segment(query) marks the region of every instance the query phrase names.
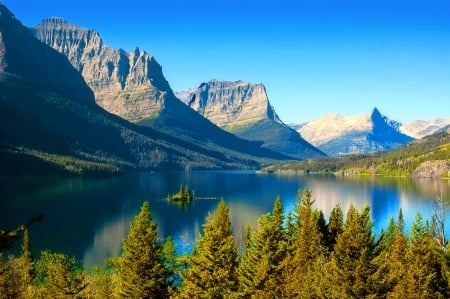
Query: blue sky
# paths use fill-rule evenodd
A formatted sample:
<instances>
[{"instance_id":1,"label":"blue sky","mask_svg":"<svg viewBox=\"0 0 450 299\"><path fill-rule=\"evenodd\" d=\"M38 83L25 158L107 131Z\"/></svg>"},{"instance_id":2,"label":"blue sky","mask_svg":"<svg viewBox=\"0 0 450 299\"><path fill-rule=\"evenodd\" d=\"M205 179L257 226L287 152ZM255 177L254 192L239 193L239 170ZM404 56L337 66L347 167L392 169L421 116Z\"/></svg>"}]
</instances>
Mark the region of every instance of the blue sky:
<instances>
[{"instance_id":1,"label":"blue sky","mask_svg":"<svg viewBox=\"0 0 450 299\"><path fill-rule=\"evenodd\" d=\"M450 2L446 0L402 1L368 0L350 1L328 0L273 0L269 1L241 0L218 1L212 0L144 0L110 1L3 0L4 4L27 26L33 26L45 17L56 16L63 17L71 23L98 31L106 45L130 51L137 46L153 55L162 66L165 76L175 91L183 90L212 79L235 81L239 80L265 84L270 101L283 121L299 123L312 120L328 112L346 115L358 115L367 113L376 107L388 117L403 122L421 119L450 118Z\"/></svg>"}]
</instances>

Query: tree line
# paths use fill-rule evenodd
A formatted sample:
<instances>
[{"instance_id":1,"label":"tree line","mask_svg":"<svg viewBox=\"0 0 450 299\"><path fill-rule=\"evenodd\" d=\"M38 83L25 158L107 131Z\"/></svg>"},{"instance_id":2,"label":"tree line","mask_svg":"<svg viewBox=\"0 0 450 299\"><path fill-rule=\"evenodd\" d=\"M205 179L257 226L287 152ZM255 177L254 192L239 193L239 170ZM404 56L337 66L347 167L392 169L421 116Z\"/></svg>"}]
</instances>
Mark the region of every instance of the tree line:
<instances>
[{"instance_id":1,"label":"tree line","mask_svg":"<svg viewBox=\"0 0 450 299\"><path fill-rule=\"evenodd\" d=\"M191 253L180 256L176 253L173 240L170 236L162 243L157 234L157 227L153 220L148 202L144 202L131 225L127 238L123 240L121 255L107 260L104 265L95 267L89 272L81 268L76 260L63 254L44 251L39 259L34 259L30 249L28 230L24 231L20 256L0 257L0 298L450 298L450 256L444 232L445 213L442 209L425 221L419 213L407 234L401 211L377 237L373 232L373 223L370 216L370 209L367 205L360 211L353 206L349 207L345 214L339 205L335 205L327 220L322 211L315 208L311 190L298 191L296 207L286 215L280 198L276 198L272 212L260 216L256 227L248 227L245 238L245 248L238 248L234 240L228 208L222 199L213 214L209 214Z\"/></svg>"}]
</instances>

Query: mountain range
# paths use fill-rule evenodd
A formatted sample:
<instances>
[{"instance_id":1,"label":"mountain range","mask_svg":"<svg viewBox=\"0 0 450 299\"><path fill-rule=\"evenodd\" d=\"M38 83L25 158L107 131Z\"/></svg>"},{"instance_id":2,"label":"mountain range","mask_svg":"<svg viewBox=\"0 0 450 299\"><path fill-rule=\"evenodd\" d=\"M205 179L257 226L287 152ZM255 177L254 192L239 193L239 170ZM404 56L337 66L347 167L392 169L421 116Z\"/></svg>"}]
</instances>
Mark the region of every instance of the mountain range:
<instances>
[{"instance_id":1,"label":"mountain range","mask_svg":"<svg viewBox=\"0 0 450 299\"><path fill-rule=\"evenodd\" d=\"M209 147L213 144L234 150L250 153L257 147L279 153L278 158L309 158L323 156L321 152L303 140L288 127L278 120L264 124L260 123L270 129L281 129L292 135L286 139L293 139L294 144L287 146L275 140L272 145L248 134L249 130L239 134L234 131L227 133L211 123L223 128L223 122L216 122L217 118L210 118L208 114L197 113L182 103L175 95L163 75L161 67L151 55L144 51L136 49L130 53L105 46L97 32L70 24L62 18L50 18L45 20L31 29L36 37L59 52L65 54L71 63L82 75L95 94L96 102L102 107L108 111L140 125L149 126L182 139ZM260 114L275 115L272 107L263 104L256 96L256 101L247 93L240 104L229 109L237 109L247 107L256 110L251 121L260 119ZM238 117L231 119L228 123L243 128L243 122L249 121ZM248 85L247 92L258 92L265 97L265 90L258 89ZM219 82L213 81L202 86L214 91ZM222 110L216 117L226 118L229 111ZM241 142L234 135L253 142ZM234 100L233 94L228 100ZM208 109L212 106L207 104Z\"/></svg>"},{"instance_id":2,"label":"mountain range","mask_svg":"<svg viewBox=\"0 0 450 299\"><path fill-rule=\"evenodd\" d=\"M23 26L4 5L0 3L0 137L1 161L15 153L23 153L26 148L50 154L62 155L84 160L115 164L121 167L137 169L190 169L257 168L263 164L290 159L285 156L263 148L254 143L240 139L222 130L187 107L172 95L169 86L163 84L162 79L154 84L169 89L155 92L163 100L165 94L169 100L163 101L154 125L139 126L106 111L97 105L94 93L86 82L79 69L75 69L66 56L58 52L36 39L31 30ZM144 82L148 75L143 75L137 82ZM155 66L154 61L150 59L145 62ZM109 82L104 78L98 82ZM147 56L139 55L144 61ZM102 72L98 72L97 76L101 77ZM115 71L110 72L112 78ZM96 57L94 50L92 57ZM198 128L191 131L191 127Z\"/></svg>"},{"instance_id":3,"label":"mountain range","mask_svg":"<svg viewBox=\"0 0 450 299\"><path fill-rule=\"evenodd\" d=\"M347 117L335 114L328 113L318 119L297 127L297 131L307 140L327 154L331 156L337 156L350 154L367 153L390 150L398 147L414 139L410 136L403 134L399 129L401 124L382 115L376 107L371 112L364 115Z\"/></svg>"},{"instance_id":4,"label":"mountain range","mask_svg":"<svg viewBox=\"0 0 450 299\"><path fill-rule=\"evenodd\" d=\"M414 139L420 139L425 137L447 129L450 125L450 119L435 119L427 121L420 120L402 124L385 116L375 107L371 112L363 115L355 116L344 116L336 114L327 113L315 120L302 124L288 124L312 144L331 156L337 156L349 154L368 153L390 150L395 148Z\"/></svg>"}]
</instances>

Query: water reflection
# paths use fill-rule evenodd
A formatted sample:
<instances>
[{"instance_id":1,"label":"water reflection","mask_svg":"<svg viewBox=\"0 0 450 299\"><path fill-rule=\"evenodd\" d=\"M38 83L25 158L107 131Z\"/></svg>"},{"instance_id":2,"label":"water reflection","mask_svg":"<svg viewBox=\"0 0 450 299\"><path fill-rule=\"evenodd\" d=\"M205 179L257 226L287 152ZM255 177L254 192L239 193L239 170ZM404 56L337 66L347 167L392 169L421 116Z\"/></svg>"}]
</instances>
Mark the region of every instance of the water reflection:
<instances>
[{"instance_id":1,"label":"water reflection","mask_svg":"<svg viewBox=\"0 0 450 299\"><path fill-rule=\"evenodd\" d=\"M396 218L401 207L408 230L417 212L421 212L428 219L433 211L433 201L439 196L446 201L450 201L450 182L428 179L414 180L402 178L388 179L369 177L300 176L294 175L259 174L251 172L171 172L131 174L119 178L103 179L66 179L58 180L0 178L0 228L13 228L40 212L45 214L44 222L35 224L31 231L31 241L36 255L43 248L76 256L87 265L102 263L106 258L120 254L121 242L128 233L130 223L144 201L149 201L153 218L158 224L158 234L162 237L173 236L179 253L189 251L197 238L208 214L214 210L221 198L225 200L230 210L232 225L238 243L242 244L247 225L255 226L259 217L264 213L271 211L276 197L280 196L287 211L292 209L296 202L297 189L311 188L316 207L322 210L327 217L337 203L346 212L351 204L361 210L365 205L370 205L376 233L385 228L391 216ZM181 184L187 184L196 197L209 198L196 200L184 208L166 202L167 195L177 192Z\"/></svg>"}]
</instances>

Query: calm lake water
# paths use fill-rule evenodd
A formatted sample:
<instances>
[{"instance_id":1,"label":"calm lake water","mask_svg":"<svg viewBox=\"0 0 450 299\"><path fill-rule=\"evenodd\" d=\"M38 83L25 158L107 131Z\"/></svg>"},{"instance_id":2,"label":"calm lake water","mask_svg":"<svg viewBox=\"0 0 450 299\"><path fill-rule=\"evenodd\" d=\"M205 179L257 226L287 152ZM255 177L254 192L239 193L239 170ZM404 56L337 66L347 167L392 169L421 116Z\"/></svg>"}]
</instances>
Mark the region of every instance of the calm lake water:
<instances>
[{"instance_id":1,"label":"calm lake water","mask_svg":"<svg viewBox=\"0 0 450 299\"><path fill-rule=\"evenodd\" d=\"M326 217L338 202L345 213L351 203L360 209L367 204L371 207L374 229L377 233L386 226L391 217L397 217L399 210L403 210L408 230L418 211L428 220L434 210L436 196L450 202L450 180L363 177L359 178L316 175L283 175L236 171L141 173L103 179L80 179L0 178L0 227L12 229L25 222L32 216L44 212L45 220L31 226L30 235L32 248L37 254L44 248L74 256L88 266L101 263L108 257L120 254L122 239L126 237L131 222L144 201L149 201L153 218L158 225L159 237L173 236L179 252L188 251L197 237L208 213L214 210L222 197L229 207L237 243L241 243L247 225L256 226L257 219L264 213L271 211L276 197L280 195L286 211L291 210L295 203L298 189L311 188L316 207L324 211ZM178 192L180 184L187 184L198 199L189 206L181 206L164 201L168 194ZM450 221L447 216L447 228Z\"/></svg>"}]
</instances>

